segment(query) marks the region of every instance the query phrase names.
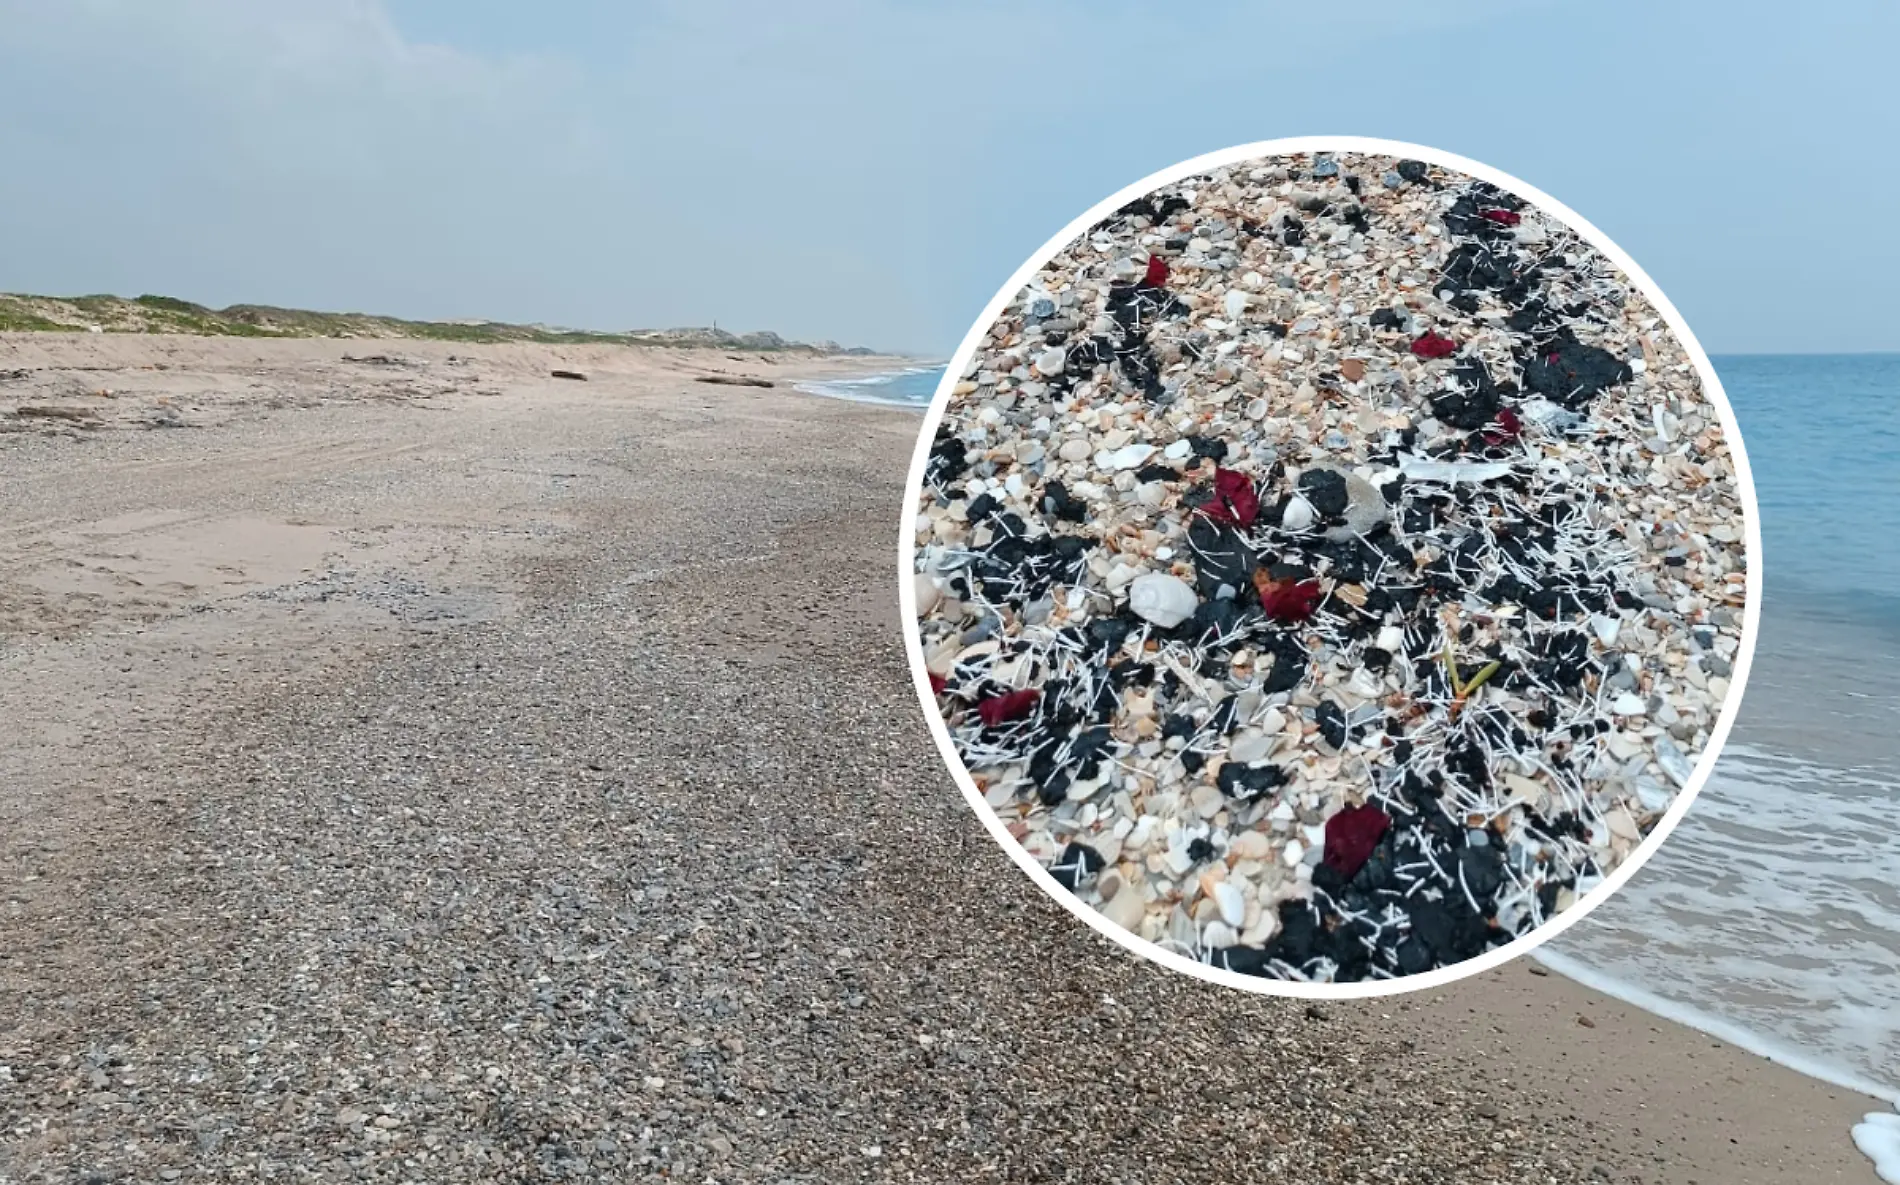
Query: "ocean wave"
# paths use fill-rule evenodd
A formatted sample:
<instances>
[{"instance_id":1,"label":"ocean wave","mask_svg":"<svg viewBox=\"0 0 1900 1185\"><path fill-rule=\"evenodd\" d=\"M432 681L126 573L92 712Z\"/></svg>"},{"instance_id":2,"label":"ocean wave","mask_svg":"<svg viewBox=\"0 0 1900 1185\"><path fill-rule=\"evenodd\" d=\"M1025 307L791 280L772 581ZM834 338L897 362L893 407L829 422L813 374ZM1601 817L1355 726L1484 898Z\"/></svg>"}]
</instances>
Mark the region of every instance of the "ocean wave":
<instances>
[{"instance_id":1,"label":"ocean wave","mask_svg":"<svg viewBox=\"0 0 1900 1185\"><path fill-rule=\"evenodd\" d=\"M1735 745L1728 747L1688 816L1658 853L1621 892L1546 948L1552 968L1649 1010L1715 1034L1805 1073L1888 1099L1900 1100L1900 847L1890 840L1900 829L1900 780L1877 767L1834 767Z\"/></svg>"},{"instance_id":2,"label":"ocean wave","mask_svg":"<svg viewBox=\"0 0 1900 1185\"><path fill-rule=\"evenodd\" d=\"M908 407L921 410L929 405L941 380L943 368L939 366L919 366L893 372L888 372L848 379L816 380L795 383L793 388L808 394L856 402Z\"/></svg>"}]
</instances>

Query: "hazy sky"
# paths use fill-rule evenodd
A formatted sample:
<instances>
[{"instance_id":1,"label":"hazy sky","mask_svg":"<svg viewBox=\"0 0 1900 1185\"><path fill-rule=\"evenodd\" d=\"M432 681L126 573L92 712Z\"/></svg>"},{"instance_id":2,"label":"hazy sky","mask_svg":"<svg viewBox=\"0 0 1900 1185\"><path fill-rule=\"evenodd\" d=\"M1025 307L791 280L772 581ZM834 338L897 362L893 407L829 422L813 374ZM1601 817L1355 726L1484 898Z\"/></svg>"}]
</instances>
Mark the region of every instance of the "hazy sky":
<instances>
[{"instance_id":1,"label":"hazy sky","mask_svg":"<svg viewBox=\"0 0 1900 1185\"><path fill-rule=\"evenodd\" d=\"M1900 5L1890 0L1822 0L1812 3L1478 0L1386 0L1316 4L1055 0L0 0L0 291L165 293L212 304L253 302L443 318L479 316L609 329L710 323L947 354L1006 277L1056 230L1100 198L1156 169L1229 144L1295 134L1363 134L1426 142L1497 166L1559 197L1602 228L1651 272L1713 352L1900 349L1900 227L1892 213L1900 183Z\"/></svg>"}]
</instances>

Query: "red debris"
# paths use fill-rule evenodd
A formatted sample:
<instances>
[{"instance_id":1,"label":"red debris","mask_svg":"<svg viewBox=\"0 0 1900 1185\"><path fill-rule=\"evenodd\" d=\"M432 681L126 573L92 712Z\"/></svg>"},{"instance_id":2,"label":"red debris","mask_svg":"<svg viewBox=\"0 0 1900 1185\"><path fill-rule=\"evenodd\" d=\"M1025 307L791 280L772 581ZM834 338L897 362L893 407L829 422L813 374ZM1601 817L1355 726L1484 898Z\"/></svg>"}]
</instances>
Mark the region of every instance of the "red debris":
<instances>
[{"instance_id":1,"label":"red debris","mask_svg":"<svg viewBox=\"0 0 1900 1185\"><path fill-rule=\"evenodd\" d=\"M1516 413L1507 407L1499 410L1495 419L1495 426L1487 429L1483 434L1484 442L1493 445L1501 445L1517 439L1522 432L1522 422Z\"/></svg>"},{"instance_id":2,"label":"red debris","mask_svg":"<svg viewBox=\"0 0 1900 1185\"><path fill-rule=\"evenodd\" d=\"M1271 619L1285 623L1296 623L1304 621L1312 615L1323 593L1322 585L1316 580L1272 580L1261 570L1255 574L1254 580L1263 608Z\"/></svg>"},{"instance_id":3,"label":"red debris","mask_svg":"<svg viewBox=\"0 0 1900 1185\"><path fill-rule=\"evenodd\" d=\"M1343 878L1351 878L1365 865L1389 828L1391 820L1381 809L1371 805L1344 808L1326 820L1323 862Z\"/></svg>"},{"instance_id":4,"label":"red debris","mask_svg":"<svg viewBox=\"0 0 1900 1185\"><path fill-rule=\"evenodd\" d=\"M1216 467L1214 498L1200 508L1202 514L1213 521L1243 528L1251 527L1259 511L1259 498L1251 478L1241 472Z\"/></svg>"},{"instance_id":5,"label":"red debris","mask_svg":"<svg viewBox=\"0 0 1900 1185\"><path fill-rule=\"evenodd\" d=\"M1504 226L1514 226L1520 224L1521 216L1516 212L1503 209L1488 209L1481 212L1484 218Z\"/></svg>"},{"instance_id":6,"label":"red debris","mask_svg":"<svg viewBox=\"0 0 1900 1185\"><path fill-rule=\"evenodd\" d=\"M1027 715L1036 702L1040 694L1037 689L1026 689L987 698L978 704L978 712L985 725L994 728Z\"/></svg>"},{"instance_id":7,"label":"red debris","mask_svg":"<svg viewBox=\"0 0 1900 1185\"><path fill-rule=\"evenodd\" d=\"M1412 353L1422 358L1435 359L1449 356L1457 350L1457 344L1452 340L1438 335L1434 332L1428 331L1425 335L1414 341L1410 348Z\"/></svg>"},{"instance_id":8,"label":"red debris","mask_svg":"<svg viewBox=\"0 0 1900 1185\"><path fill-rule=\"evenodd\" d=\"M1157 255L1151 255L1147 265L1143 283L1146 287L1155 288L1165 286L1169 277L1169 269L1165 259Z\"/></svg>"},{"instance_id":9,"label":"red debris","mask_svg":"<svg viewBox=\"0 0 1900 1185\"><path fill-rule=\"evenodd\" d=\"M947 681L944 676L934 673L929 673L929 680L933 693L940 696L947 690Z\"/></svg>"}]
</instances>

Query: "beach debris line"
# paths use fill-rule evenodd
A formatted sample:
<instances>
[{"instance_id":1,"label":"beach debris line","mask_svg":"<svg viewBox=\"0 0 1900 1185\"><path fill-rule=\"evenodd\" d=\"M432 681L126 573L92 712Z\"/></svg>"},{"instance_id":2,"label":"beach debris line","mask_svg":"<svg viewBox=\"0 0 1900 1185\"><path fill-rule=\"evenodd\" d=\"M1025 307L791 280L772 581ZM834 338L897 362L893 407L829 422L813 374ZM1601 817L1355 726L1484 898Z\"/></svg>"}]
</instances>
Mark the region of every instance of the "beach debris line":
<instances>
[{"instance_id":1,"label":"beach debris line","mask_svg":"<svg viewBox=\"0 0 1900 1185\"><path fill-rule=\"evenodd\" d=\"M1010 832L1066 889L1143 939L1231 972L1341 982L1412 975L1472 958L1565 912L1633 853L1684 787L1727 696L1746 603L1741 498L1718 417L1682 349L1641 294L1578 234L1500 188L1415 162L1343 154L1256 162L1184 181L1119 209L1055 257L989 329L954 389L917 490L918 628L930 684L961 761Z\"/></svg>"}]
</instances>

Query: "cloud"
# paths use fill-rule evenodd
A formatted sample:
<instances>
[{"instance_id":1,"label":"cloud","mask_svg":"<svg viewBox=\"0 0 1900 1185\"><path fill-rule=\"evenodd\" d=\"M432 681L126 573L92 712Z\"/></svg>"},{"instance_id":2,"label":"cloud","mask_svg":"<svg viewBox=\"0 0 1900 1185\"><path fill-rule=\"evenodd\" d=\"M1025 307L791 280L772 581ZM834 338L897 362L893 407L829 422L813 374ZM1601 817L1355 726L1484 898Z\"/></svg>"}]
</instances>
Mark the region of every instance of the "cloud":
<instances>
[{"instance_id":1,"label":"cloud","mask_svg":"<svg viewBox=\"0 0 1900 1185\"><path fill-rule=\"evenodd\" d=\"M1351 5L1271 5L1245 0L1163 5L1133 0L645 0L546 0L0 0L0 218L12 229L0 289L166 291L193 299L364 308L416 316L489 316L610 328L708 322L943 352L1018 263L1081 210L1145 174L1206 151L1276 136L1336 132L1418 140L1491 162L1555 193L1618 238L1698 324L1700 307L1727 315L1750 348L1884 334L1875 316L1792 312L1765 338L1754 331L1738 274L1833 275L1868 258L1868 245L1794 234L1804 215L1797 188L1714 184L1776 170L1773 145L1820 127L1831 150L1851 154L1855 129L1892 123L1892 84L1875 59L1892 18L1862 4L1865 33L1849 43L1822 36L1823 18L1714 23L1685 3L1560 5L1548 0L1367 0ZM1681 176L1694 201L1657 201L1644 176ZM1761 100L1751 60L1787 79ZM1869 184L1893 170L1874 159Z\"/></svg>"}]
</instances>

